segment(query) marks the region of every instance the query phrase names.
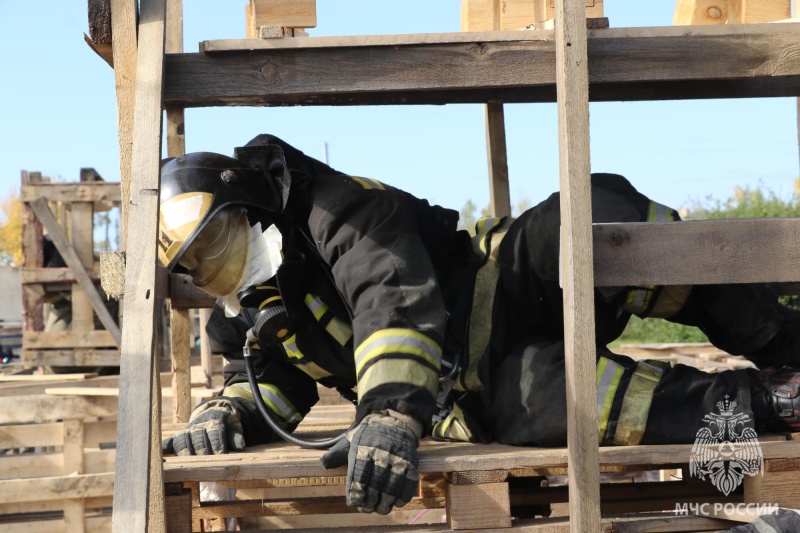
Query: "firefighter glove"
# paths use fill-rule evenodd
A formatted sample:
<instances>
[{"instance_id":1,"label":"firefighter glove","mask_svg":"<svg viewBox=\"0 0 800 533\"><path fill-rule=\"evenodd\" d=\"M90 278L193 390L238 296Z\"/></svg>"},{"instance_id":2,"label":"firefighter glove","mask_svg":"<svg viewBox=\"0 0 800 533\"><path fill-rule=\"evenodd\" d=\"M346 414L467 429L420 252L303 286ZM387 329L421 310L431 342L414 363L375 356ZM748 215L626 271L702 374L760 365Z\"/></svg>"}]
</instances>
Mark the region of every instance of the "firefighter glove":
<instances>
[{"instance_id":1,"label":"firefighter glove","mask_svg":"<svg viewBox=\"0 0 800 533\"><path fill-rule=\"evenodd\" d=\"M346 483L347 504L365 513L376 512L384 515L389 513L393 507L401 507L408 503L416 492L418 481L418 461L417 448L422 431L422 424L408 416L389 409L366 416L357 427L321 458L324 468L333 468L348 464Z\"/></svg>"},{"instance_id":2,"label":"firefighter glove","mask_svg":"<svg viewBox=\"0 0 800 533\"><path fill-rule=\"evenodd\" d=\"M243 429L239 415L233 402L227 398L219 397L204 403L194 410L186 427L174 435L165 439L162 444L164 454L176 454L180 456L222 454L244 449L245 445Z\"/></svg>"}]
</instances>

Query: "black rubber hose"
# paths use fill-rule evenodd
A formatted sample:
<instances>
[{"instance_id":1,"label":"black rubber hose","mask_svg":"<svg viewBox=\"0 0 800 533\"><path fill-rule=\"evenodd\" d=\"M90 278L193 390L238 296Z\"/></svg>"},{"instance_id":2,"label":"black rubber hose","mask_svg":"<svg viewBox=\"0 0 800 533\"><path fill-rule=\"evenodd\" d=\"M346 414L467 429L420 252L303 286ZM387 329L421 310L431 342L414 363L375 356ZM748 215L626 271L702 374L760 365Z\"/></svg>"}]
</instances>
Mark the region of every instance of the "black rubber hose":
<instances>
[{"instance_id":1,"label":"black rubber hose","mask_svg":"<svg viewBox=\"0 0 800 533\"><path fill-rule=\"evenodd\" d=\"M322 440L308 440L294 435L284 430L273 417L266 405L255 377L255 373L249 341L243 348L244 361L249 384L254 396L256 406L264 419L271 429L278 435L286 441L304 448L315 449L325 449L329 448L345 437L346 434L355 424L337 436L330 439Z\"/></svg>"}]
</instances>

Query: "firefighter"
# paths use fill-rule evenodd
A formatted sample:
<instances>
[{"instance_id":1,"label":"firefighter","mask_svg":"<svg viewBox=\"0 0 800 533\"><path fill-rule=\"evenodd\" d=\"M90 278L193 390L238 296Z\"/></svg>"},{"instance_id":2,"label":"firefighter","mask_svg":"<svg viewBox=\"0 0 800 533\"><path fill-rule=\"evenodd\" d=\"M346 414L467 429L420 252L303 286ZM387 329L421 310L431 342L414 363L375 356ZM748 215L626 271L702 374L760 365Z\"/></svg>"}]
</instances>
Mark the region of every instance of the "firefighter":
<instances>
[{"instance_id":1,"label":"firefighter","mask_svg":"<svg viewBox=\"0 0 800 533\"><path fill-rule=\"evenodd\" d=\"M158 245L160 260L168 270L189 273L198 287L219 298L207 327L213 350L229 358L222 394L196 408L186 429L164 441L164 453L191 454L225 453L277 438L259 415L243 369L242 354L247 332L254 332L257 383L269 409L290 432L317 401L317 383L357 396L356 426L321 459L326 469L347 464L347 503L365 512L385 513L408 502L417 488L417 445L426 434L444 440L486 441L494 439L507 444L557 446L566 444L563 300L558 281L559 235L559 197L557 193L515 219L481 219L474 238L457 229L458 214L370 178L346 175L306 155L273 135L260 135L229 157L210 153L188 154L163 163ZM723 399L743 413L757 429L800 429L797 373L787 368L800 366L800 324L797 313L780 305L772 292L762 285L599 288L595 292L599 441L603 445L692 442L705 417ZM708 374L682 365L670 366L657 361L634 361L604 348L619 336L631 316L657 317L701 328L718 348L751 359L760 368ZM621 175L592 174L592 218L597 222L678 221L678 213L643 196Z\"/></svg>"}]
</instances>

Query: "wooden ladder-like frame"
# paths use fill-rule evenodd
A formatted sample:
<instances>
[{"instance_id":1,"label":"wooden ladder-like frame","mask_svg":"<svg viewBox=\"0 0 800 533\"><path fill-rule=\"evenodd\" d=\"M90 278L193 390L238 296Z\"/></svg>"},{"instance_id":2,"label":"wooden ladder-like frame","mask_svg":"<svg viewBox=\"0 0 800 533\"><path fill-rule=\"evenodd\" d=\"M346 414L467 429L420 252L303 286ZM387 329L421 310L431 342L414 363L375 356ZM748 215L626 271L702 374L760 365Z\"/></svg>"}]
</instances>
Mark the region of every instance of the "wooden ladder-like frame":
<instances>
[{"instance_id":1,"label":"wooden ladder-like frame","mask_svg":"<svg viewBox=\"0 0 800 533\"><path fill-rule=\"evenodd\" d=\"M800 46L798 24L702 27L598 30L587 35L583 0L556 0L555 32L494 32L407 36L372 41L368 38L315 38L305 45L247 41L268 50L276 68L290 62L298 68L318 64L325 58L347 57L349 68L331 72L322 89L312 77L287 80L269 78L269 87L238 83L266 61L267 53L232 43L206 42L204 54L163 54L177 50L172 42L178 32L167 32L168 21L180 21L180 1L171 3L167 16L167 0L141 0L137 49L134 0L112 0L114 55L119 102L122 190L128 231L126 284L113 530L120 533L164 530L163 472L158 428L159 388L144 386L155 381L153 354L155 299L167 289L157 286L155 241L157 222L162 108L170 112L168 132L183 130L179 108L231 104L386 103L537 102L558 100L562 204L562 276L564 292L569 426L570 530L596 531L600 524L598 453L596 430L595 357L592 297L594 285L716 283L799 281L800 220L702 222L599 225L592 227L589 206L589 100L631 100L800 95L800 58L789 51ZM392 53L392 61L404 61L404 74L376 91L358 66L361 53L386 56L402 44L403 55ZM445 79L433 77L423 66L446 55L452 63ZM181 153L182 136L170 135L170 153ZM690 260L679 260L687 246L693 246ZM509 72L502 59L514 60L515 71ZM659 261L659 254L668 254L672 261ZM476 62L493 54L496 60ZM227 58L210 57L216 51ZM219 76L222 63L227 76ZM382 62L371 61L371 70ZM711 230L716 239L704 237ZM751 245L757 235L758 249Z\"/></svg>"}]
</instances>

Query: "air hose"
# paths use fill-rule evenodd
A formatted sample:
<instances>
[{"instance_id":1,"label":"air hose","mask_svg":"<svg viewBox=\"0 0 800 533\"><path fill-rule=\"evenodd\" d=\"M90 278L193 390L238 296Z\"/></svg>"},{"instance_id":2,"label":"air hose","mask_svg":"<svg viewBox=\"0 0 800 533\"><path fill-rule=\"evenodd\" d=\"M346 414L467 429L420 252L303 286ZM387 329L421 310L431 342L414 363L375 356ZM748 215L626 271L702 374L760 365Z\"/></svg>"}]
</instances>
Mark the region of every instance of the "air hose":
<instances>
[{"instance_id":1,"label":"air hose","mask_svg":"<svg viewBox=\"0 0 800 533\"><path fill-rule=\"evenodd\" d=\"M272 414L267 407L255 377L255 371L252 356L251 347L257 340L252 329L247 331L247 340L243 348L243 352L246 371L249 384L254 396L256 407L268 425L275 433L286 441L304 448L315 449L328 449L345 437L348 431L355 426L355 422L345 431L333 438L322 440L309 440L293 434L284 430L274 418Z\"/></svg>"}]
</instances>

